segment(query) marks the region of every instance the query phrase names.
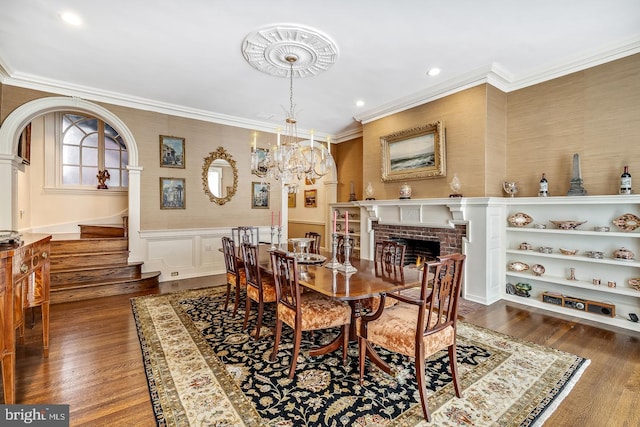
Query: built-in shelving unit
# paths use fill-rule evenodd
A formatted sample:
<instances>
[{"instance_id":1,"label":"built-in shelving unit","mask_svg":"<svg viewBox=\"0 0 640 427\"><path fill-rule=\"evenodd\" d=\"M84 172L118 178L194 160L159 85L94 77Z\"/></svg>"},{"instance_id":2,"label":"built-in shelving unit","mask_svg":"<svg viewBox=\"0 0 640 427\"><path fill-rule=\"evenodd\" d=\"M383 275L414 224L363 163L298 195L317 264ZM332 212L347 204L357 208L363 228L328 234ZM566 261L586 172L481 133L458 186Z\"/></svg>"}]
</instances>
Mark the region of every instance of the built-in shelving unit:
<instances>
[{"instance_id":1,"label":"built-in shelving unit","mask_svg":"<svg viewBox=\"0 0 640 427\"><path fill-rule=\"evenodd\" d=\"M339 235L345 235L345 215L348 215L349 237L353 239L354 246L352 248L354 258L360 258L361 246L361 208L351 203L337 203L330 205L330 211L333 212L334 210L338 211L338 220L336 226L336 233ZM330 218L334 218L332 214Z\"/></svg>"},{"instance_id":2,"label":"built-in shelving unit","mask_svg":"<svg viewBox=\"0 0 640 427\"><path fill-rule=\"evenodd\" d=\"M504 240L505 246L505 276L507 284L527 283L531 286L530 297L518 296L507 291L508 285L503 290L503 298L508 300L565 314L639 331L640 324L629 321L629 313L640 314L640 292L629 285L629 279L640 278L640 228L632 231L621 231L613 224L613 220L628 212L640 216L640 196L580 196L575 197L523 198L508 199L505 204ZM602 304L615 306L615 316L606 314L543 302L542 295L546 292L565 297L580 299ZM511 225L509 216L522 213L534 218L531 223L523 226ZM575 229L563 230L550 222L555 221L587 221ZM617 259L614 255L615 251L623 247L637 254L633 260ZM515 261L526 264L529 268L523 271L512 271L508 266ZM531 271L534 264L544 265L544 273L538 276ZM585 255L590 251L602 252L602 258L592 258ZM579 251L574 255L566 255L560 252L560 248ZM539 252L538 247L551 247L551 253ZM595 231L595 227L609 227L609 231ZM523 245L532 249L519 249ZM571 268L575 279L571 279ZM535 228L543 225L547 228Z\"/></svg>"}]
</instances>

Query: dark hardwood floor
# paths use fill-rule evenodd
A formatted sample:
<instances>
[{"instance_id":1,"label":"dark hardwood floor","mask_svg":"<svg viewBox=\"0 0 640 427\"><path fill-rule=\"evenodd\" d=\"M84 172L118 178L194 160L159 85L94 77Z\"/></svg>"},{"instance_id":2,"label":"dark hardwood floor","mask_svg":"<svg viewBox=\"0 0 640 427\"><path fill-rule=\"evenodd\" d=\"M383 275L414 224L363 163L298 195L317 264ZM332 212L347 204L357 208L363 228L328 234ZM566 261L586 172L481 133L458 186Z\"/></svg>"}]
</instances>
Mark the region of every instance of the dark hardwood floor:
<instances>
[{"instance_id":1,"label":"dark hardwood floor","mask_svg":"<svg viewBox=\"0 0 640 427\"><path fill-rule=\"evenodd\" d=\"M139 344L128 298L141 294L131 294L84 301L56 304L51 307L50 357L43 360L41 346L41 325L37 314L35 327L27 330L25 343L17 348L16 403L57 403L70 405L71 426L155 426ZM465 315L466 321L524 339L576 354L591 360L591 364L573 390L548 420L544 426L640 426L640 333L609 327L567 316L559 316L517 304L501 301ZM165 293L189 288L222 285L225 279L223 275L161 283L159 293Z\"/></svg>"}]
</instances>

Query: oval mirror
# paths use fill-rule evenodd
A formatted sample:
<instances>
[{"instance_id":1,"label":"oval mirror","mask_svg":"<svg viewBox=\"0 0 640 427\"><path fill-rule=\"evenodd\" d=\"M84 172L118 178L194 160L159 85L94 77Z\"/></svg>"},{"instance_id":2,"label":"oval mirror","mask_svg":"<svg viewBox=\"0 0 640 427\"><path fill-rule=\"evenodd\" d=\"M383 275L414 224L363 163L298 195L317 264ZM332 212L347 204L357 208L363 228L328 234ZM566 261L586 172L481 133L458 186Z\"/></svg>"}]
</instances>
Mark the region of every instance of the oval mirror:
<instances>
[{"instance_id":1,"label":"oval mirror","mask_svg":"<svg viewBox=\"0 0 640 427\"><path fill-rule=\"evenodd\" d=\"M212 202L222 205L231 200L237 189L237 172L236 163L223 147L218 147L216 151L210 153L208 157L205 156L202 174L203 189Z\"/></svg>"}]
</instances>

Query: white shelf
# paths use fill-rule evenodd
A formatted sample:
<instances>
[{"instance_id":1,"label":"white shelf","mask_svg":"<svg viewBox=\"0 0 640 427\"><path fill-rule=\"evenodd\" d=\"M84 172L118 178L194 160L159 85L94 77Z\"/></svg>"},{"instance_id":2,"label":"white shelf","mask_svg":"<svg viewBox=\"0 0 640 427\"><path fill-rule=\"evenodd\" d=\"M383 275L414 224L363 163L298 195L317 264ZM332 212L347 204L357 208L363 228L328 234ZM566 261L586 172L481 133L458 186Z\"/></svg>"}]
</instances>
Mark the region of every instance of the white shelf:
<instances>
[{"instance_id":1,"label":"white shelf","mask_svg":"<svg viewBox=\"0 0 640 427\"><path fill-rule=\"evenodd\" d=\"M548 254L539 252L535 250L525 250L507 249L506 254L513 254L519 256L528 256L553 259L560 259L568 261L588 262L590 263L614 265L624 267L640 267L640 261L636 260L620 260L612 258L605 258L599 259L576 255L566 255L559 253L552 253Z\"/></svg>"},{"instance_id":2,"label":"white shelf","mask_svg":"<svg viewBox=\"0 0 640 427\"><path fill-rule=\"evenodd\" d=\"M640 292L633 289L620 286L613 288L609 288L606 283L599 285L595 285L591 282L576 280L569 280L565 278L557 276L548 276L550 275L536 276L531 273L521 273L508 271L507 276L523 279L528 281L532 280L556 284L577 288L606 293L630 296L640 298Z\"/></svg>"},{"instance_id":3,"label":"white shelf","mask_svg":"<svg viewBox=\"0 0 640 427\"><path fill-rule=\"evenodd\" d=\"M526 227L515 227L509 226L507 228L507 232L541 233L544 234L555 234L578 235L588 236L607 237L640 238L640 232L618 232L614 231L604 232L600 232L585 230L574 230L552 229L541 229Z\"/></svg>"},{"instance_id":4,"label":"white shelf","mask_svg":"<svg viewBox=\"0 0 640 427\"><path fill-rule=\"evenodd\" d=\"M533 296L529 298L506 294L503 299L513 302L523 304L569 316L577 317L610 325L639 332L640 332L640 323L633 322L621 316L612 317L596 314L543 302L537 299Z\"/></svg>"}]
</instances>

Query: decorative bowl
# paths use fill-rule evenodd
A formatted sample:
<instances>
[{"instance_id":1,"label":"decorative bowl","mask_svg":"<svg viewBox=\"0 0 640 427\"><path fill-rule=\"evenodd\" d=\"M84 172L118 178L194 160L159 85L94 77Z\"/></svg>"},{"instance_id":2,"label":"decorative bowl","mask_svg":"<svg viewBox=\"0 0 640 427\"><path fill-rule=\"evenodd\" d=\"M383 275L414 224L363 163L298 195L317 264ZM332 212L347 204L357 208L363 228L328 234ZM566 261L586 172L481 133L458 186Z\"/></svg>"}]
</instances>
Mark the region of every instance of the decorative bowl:
<instances>
[{"instance_id":1,"label":"decorative bowl","mask_svg":"<svg viewBox=\"0 0 640 427\"><path fill-rule=\"evenodd\" d=\"M622 260L633 260L635 256L634 252L626 248L622 247L618 249L613 253L615 259Z\"/></svg>"},{"instance_id":2,"label":"decorative bowl","mask_svg":"<svg viewBox=\"0 0 640 427\"><path fill-rule=\"evenodd\" d=\"M541 276L543 275L545 271L545 267L542 265L538 264L534 264L532 267L532 271L535 276Z\"/></svg>"},{"instance_id":3,"label":"decorative bowl","mask_svg":"<svg viewBox=\"0 0 640 427\"><path fill-rule=\"evenodd\" d=\"M629 285L634 289L640 291L640 278L633 278L628 280Z\"/></svg>"},{"instance_id":4,"label":"decorative bowl","mask_svg":"<svg viewBox=\"0 0 640 427\"><path fill-rule=\"evenodd\" d=\"M519 249L522 250L532 250L532 245L526 242L522 242L519 246Z\"/></svg>"},{"instance_id":5,"label":"decorative bowl","mask_svg":"<svg viewBox=\"0 0 640 427\"><path fill-rule=\"evenodd\" d=\"M612 223L622 231L626 232L630 232L636 230L640 225L640 218L635 215L631 213L626 213L614 219Z\"/></svg>"},{"instance_id":6,"label":"decorative bowl","mask_svg":"<svg viewBox=\"0 0 640 427\"><path fill-rule=\"evenodd\" d=\"M530 266L526 264L518 261L519 262L511 262L508 266L509 270L515 271L519 272L528 270Z\"/></svg>"},{"instance_id":7,"label":"decorative bowl","mask_svg":"<svg viewBox=\"0 0 640 427\"><path fill-rule=\"evenodd\" d=\"M533 221L533 218L525 213L519 212L516 213L508 217L508 222L513 226L519 227L523 227L529 224Z\"/></svg>"},{"instance_id":8,"label":"decorative bowl","mask_svg":"<svg viewBox=\"0 0 640 427\"><path fill-rule=\"evenodd\" d=\"M586 254L587 257L597 259L601 259L604 257L604 253L600 251L587 251Z\"/></svg>"},{"instance_id":9,"label":"decorative bowl","mask_svg":"<svg viewBox=\"0 0 640 427\"><path fill-rule=\"evenodd\" d=\"M548 254L552 253L552 248L550 247L542 246L538 248L538 251L541 253Z\"/></svg>"},{"instance_id":10,"label":"decorative bowl","mask_svg":"<svg viewBox=\"0 0 640 427\"><path fill-rule=\"evenodd\" d=\"M579 251L576 249L570 249L560 248L559 250L561 254L566 255L574 255Z\"/></svg>"},{"instance_id":11,"label":"decorative bowl","mask_svg":"<svg viewBox=\"0 0 640 427\"><path fill-rule=\"evenodd\" d=\"M557 226L560 229L567 230L571 230L575 229L579 226L587 222L588 221L577 221L569 220L563 221L555 220L551 220L550 222Z\"/></svg>"}]
</instances>

